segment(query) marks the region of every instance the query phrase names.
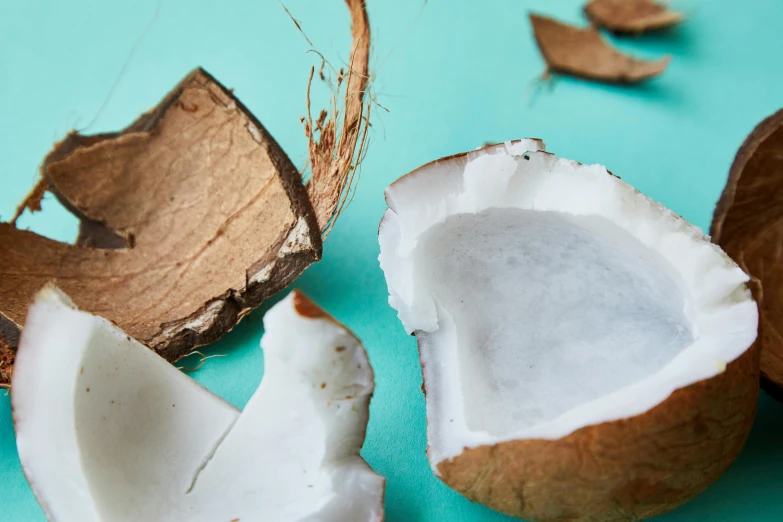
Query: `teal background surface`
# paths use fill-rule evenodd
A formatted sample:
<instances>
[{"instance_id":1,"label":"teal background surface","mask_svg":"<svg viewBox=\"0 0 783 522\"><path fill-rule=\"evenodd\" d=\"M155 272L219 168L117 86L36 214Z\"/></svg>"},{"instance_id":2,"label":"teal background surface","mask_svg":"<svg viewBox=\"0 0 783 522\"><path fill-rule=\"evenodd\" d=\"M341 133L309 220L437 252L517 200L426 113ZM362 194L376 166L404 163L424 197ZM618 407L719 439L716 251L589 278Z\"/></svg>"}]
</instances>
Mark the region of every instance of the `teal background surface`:
<instances>
[{"instance_id":1,"label":"teal background surface","mask_svg":"<svg viewBox=\"0 0 783 522\"><path fill-rule=\"evenodd\" d=\"M543 68L526 15L531 9L581 24L580 0L528 1L369 0L369 12L375 39L372 57L375 96L389 112L375 107L370 147L355 197L326 242L323 261L309 268L295 284L347 325L364 341L376 372L377 387L363 456L387 479L386 509L388 522L445 521L454 522L511 520L452 493L431 474L425 455L425 411L415 339L406 335L387 303L386 287L378 263L377 225L385 208L382 190L399 176L427 161L495 141L531 136L544 138L551 152L587 163L599 163L706 230L737 147L757 122L783 105L783 30L783 1L681 0L673 4L689 16L675 31L616 41L621 48L644 57L672 54L672 64L663 76L640 86L626 87L594 84L563 77L543 85L537 80ZM0 219L7 219L35 180L37 166L54 142L72 128L95 132L119 129L155 103L193 67L201 65L238 94L299 166L305 164L306 144L299 119L305 110L305 88L310 66L318 62L279 4L272 0L235 1L163 0L156 15L156 1L55 0L0 1ZM697 499L659 520L667 522L697 521L746 522L783 520L783 406L761 394L758 416L745 450L726 474ZM280 295L246 318L234 331L204 351L227 356L211 359L191 376L241 408L261 380L263 364L260 342L263 313ZM19 467L8 396L0 396L0 521L45 520ZM347 11L340 0L285 0L317 48L338 65L347 60L350 42ZM40 215L25 215L19 224L61 241L73 241L77 222L49 196ZM135 51L117 85L111 90L137 40ZM313 107L326 100L322 92Z\"/></svg>"}]
</instances>

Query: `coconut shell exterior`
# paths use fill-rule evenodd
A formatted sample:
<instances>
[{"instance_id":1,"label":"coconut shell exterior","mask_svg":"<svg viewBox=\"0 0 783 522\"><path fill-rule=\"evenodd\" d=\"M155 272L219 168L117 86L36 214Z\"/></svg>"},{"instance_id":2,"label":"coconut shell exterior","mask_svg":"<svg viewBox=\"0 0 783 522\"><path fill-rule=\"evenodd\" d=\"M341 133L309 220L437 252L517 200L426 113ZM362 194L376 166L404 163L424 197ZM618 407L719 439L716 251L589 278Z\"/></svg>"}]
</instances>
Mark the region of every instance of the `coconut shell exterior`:
<instances>
[{"instance_id":1,"label":"coconut shell exterior","mask_svg":"<svg viewBox=\"0 0 783 522\"><path fill-rule=\"evenodd\" d=\"M638 59L620 52L601 36L598 30L593 27L581 28L568 25L548 17L530 14L530 20L536 42L549 70L589 80L622 84L637 83L662 74L670 62L670 55L654 61Z\"/></svg>"},{"instance_id":2,"label":"coconut shell exterior","mask_svg":"<svg viewBox=\"0 0 783 522\"><path fill-rule=\"evenodd\" d=\"M639 34L649 31L654 31L670 27L681 22L684 18L683 14L669 10L666 5L657 3L651 0L591 0L583 9L586 16L596 25L616 34Z\"/></svg>"},{"instance_id":3,"label":"coconut shell exterior","mask_svg":"<svg viewBox=\"0 0 783 522\"><path fill-rule=\"evenodd\" d=\"M730 170L727 183L716 207L710 232L713 240L750 275L760 280L763 290L760 306L762 328L761 345L761 373L762 387L771 395L783 402L783 303L781 299L783 284L783 173L783 109L764 120L752 131L739 149Z\"/></svg>"},{"instance_id":4,"label":"coconut shell exterior","mask_svg":"<svg viewBox=\"0 0 783 522\"><path fill-rule=\"evenodd\" d=\"M89 136L71 133L50 152L40 168L47 187L82 223L76 245L65 244L16 227L11 223L0 223L0 386L10 383L13 360L27 310L38 290L52 280L82 309L105 317L172 362L197 347L216 340L265 299L290 284L308 266L322 257L321 230L299 172L270 134L237 98L205 71L196 68L159 105L121 132Z\"/></svg>"},{"instance_id":5,"label":"coconut shell exterior","mask_svg":"<svg viewBox=\"0 0 783 522\"><path fill-rule=\"evenodd\" d=\"M585 427L559 440L518 440L466 449L459 456L438 464L437 468L442 481L471 500L512 516L534 521L591 522L630 521L649 518L670 511L696 496L721 475L737 457L747 438L755 415L758 391L759 350L756 343L718 375L675 391L667 400L645 413L634 417Z\"/></svg>"}]
</instances>

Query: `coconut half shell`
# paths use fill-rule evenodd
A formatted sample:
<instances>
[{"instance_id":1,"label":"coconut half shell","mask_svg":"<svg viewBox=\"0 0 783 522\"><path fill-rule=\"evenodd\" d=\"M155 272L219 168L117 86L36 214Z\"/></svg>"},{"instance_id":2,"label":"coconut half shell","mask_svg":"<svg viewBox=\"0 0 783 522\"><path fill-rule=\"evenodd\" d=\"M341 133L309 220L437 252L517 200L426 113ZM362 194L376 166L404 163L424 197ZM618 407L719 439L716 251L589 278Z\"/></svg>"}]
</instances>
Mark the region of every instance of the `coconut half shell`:
<instances>
[{"instance_id":1,"label":"coconut half shell","mask_svg":"<svg viewBox=\"0 0 783 522\"><path fill-rule=\"evenodd\" d=\"M680 23L684 18L683 14L669 10L666 6L650 0L592 0L583 7L585 13L591 22L614 33L621 34L640 34L645 32L663 29Z\"/></svg>"},{"instance_id":2,"label":"coconut half shell","mask_svg":"<svg viewBox=\"0 0 783 522\"><path fill-rule=\"evenodd\" d=\"M762 336L761 371L762 385L770 394L783 401L783 332L783 305L779 302L783 285L783 264L781 260L781 246L783 242L783 109L762 121L745 140L739 149L730 170L727 183L716 207L710 231L714 242L718 244L741 266L752 276L759 279L763 288L761 304Z\"/></svg>"},{"instance_id":3,"label":"coconut half shell","mask_svg":"<svg viewBox=\"0 0 783 522\"><path fill-rule=\"evenodd\" d=\"M379 227L380 261L389 289L389 300L407 331L417 336L427 401L428 455L434 473L465 497L521 519L545 521L625 521L651 517L672 510L698 494L723 473L741 450L754 418L758 391L757 307L750 290L748 276L700 230L597 165L584 165L546 153L541 140L523 140L492 146L432 162L399 179L386 190L387 210Z\"/></svg>"}]
</instances>

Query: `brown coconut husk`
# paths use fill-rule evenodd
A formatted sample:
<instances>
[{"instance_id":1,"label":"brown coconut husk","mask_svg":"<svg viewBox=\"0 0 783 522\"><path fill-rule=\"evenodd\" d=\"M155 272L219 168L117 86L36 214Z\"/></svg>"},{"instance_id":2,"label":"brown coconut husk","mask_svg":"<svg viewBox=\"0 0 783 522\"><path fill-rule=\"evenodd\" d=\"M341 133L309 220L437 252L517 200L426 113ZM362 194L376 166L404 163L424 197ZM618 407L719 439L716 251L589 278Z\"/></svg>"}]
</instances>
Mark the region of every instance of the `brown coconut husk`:
<instances>
[{"instance_id":1,"label":"brown coconut husk","mask_svg":"<svg viewBox=\"0 0 783 522\"><path fill-rule=\"evenodd\" d=\"M342 209L366 144L369 108L365 103L370 43L369 25L364 0L346 0L351 16L353 41L349 68L344 73L344 107L339 115L335 99L331 118L324 117L318 130L307 126L312 177L305 187L301 174L263 126L235 96L201 68L192 72L157 106L121 132L89 136L73 132L55 146L42 163L41 181L22 203L17 215L26 209L37 210L44 192L49 190L82 222L76 245L64 244L15 227L15 221L0 224L0 385L9 384L14 354L29 303L40 288L52 280L79 308L105 317L172 362L223 335L263 300L290 284L307 266L321 258L322 240Z\"/></svg>"},{"instance_id":2,"label":"brown coconut husk","mask_svg":"<svg viewBox=\"0 0 783 522\"><path fill-rule=\"evenodd\" d=\"M539 521L580 521L623 522L650 518L672 510L696 496L723 474L742 449L752 426L757 405L759 350L756 345L728 365L725 372L676 391L666 400L648 412L634 417L582 428L559 440L520 440L468 449L458 456L438 465L439 476L445 483L471 500L515 517Z\"/></svg>"},{"instance_id":3,"label":"brown coconut husk","mask_svg":"<svg viewBox=\"0 0 783 522\"><path fill-rule=\"evenodd\" d=\"M729 172L727 183L715 209L710 231L713 240L750 275L760 280L764 290L760 306L762 328L761 345L761 379L763 388L779 400L783 400L783 307L779 301L783 287L783 264L780 259L783 254L783 109L760 122L739 148Z\"/></svg>"}]
</instances>

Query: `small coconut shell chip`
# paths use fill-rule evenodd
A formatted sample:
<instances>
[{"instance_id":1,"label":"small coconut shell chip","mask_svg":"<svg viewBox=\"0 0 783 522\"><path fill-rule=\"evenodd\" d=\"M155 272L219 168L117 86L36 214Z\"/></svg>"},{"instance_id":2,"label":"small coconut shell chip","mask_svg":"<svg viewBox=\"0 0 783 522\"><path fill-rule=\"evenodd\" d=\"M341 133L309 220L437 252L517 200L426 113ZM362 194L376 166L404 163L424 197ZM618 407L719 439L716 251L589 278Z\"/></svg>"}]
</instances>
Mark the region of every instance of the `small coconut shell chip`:
<instances>
[{"instance_id":1,"label":"small coconut shell chip","mask_svg":"<svg viewBox=\"0 0 783 522\"><path fill-rule=\"evenodd\" d=\"M716 207L711 228L712 239L752 276L760 279L763 289L761 312L761 343L762 347L761 368L762 386L772 395L783 401L783 330L783 306L780 301L783 284L783 168L783 109L762 121L750 134L739 149L730 170L727 183Z\"/></svg>"},{"instance_id":2,"label":"small coconut shell chip","mask_svg":"<svg viewBox=\"0 0 783 522\"><path fill-rule=\"evenodd\" d=\"M593 0L584 6L584 13L594 24L614 33L621 34L640 34L644 32L662 29L680 23L684 18L684 14L669 10L665 5L648 0Z\"/></svg>"},{"instance_id":3,"label":"small coconut shell chip","mask_svg":"<svg viewBox=\"0 0 783 522\"><path fill-rule=\"evenodd\" d=\"M592 27L583 29L571 26L547 17L530 14L530 19L537 44L548 67L552 71L596 81L616 83L636 83L659 75L664 72L670 60L669 56L653 61L638 59L619 52L602 38L597 29Z\"/></svg>"},{"instance_id":4,"label":"small coconut shell chip","mask_svg":"<svg viewBox=\"0 0 783 522\"><path fill-rule=\"evenodd\" d=\"M369 24L362 0L345 0L351 14L353 41L350 66L341 79L345 92L345 106L338 124L336 99L330 119L324 115L316 129L309 115L304 129L311 149L311 179L304 185L300 173L273 138L237 98L201 68L192 72L157 106L121 132L87 136L71 133L54 147L43 162L41 180L16 212L39 209L44 191L51 191L81 222L76 245L64 244L15 227L15 221L0 224L0 386L9 384L24 317L37 291L51 280L69 295L80 309L105 317L171 362L224 334L264 299L290 284L307 266L321 258L322 243L342 205L366 141L367 113L363 95L368 83Z\"/></svg>"}]
</instances>

